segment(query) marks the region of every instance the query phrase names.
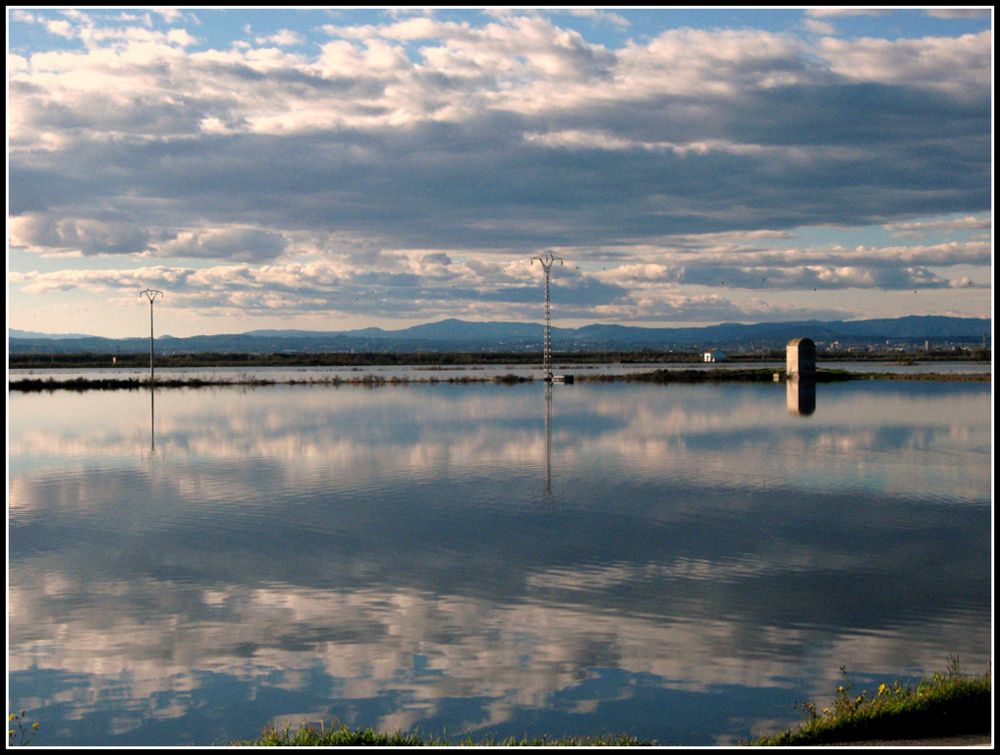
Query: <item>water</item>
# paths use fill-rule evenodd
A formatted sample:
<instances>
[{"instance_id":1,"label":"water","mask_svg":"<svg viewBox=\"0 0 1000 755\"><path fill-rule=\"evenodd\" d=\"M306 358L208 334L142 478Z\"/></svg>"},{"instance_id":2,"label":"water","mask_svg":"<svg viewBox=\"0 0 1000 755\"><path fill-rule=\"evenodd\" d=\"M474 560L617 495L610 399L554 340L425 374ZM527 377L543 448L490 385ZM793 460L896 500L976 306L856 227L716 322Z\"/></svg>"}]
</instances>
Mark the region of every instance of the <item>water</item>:
<instances>
[{"instance_id":1,"label":"water","mask_svg":"<svg viewBox=\"0 0 1000 755\"><path fill-rule=\"evenodd\" d=\"M845 665L856 684L943 672L954 655L969 672L984 673L991 665L991 395L989 383L863 382L819 385L813 402L790 396L785 385L463 384L327 387L305 386L9 394L9 700L43 724L36 745L214 745L257 736L263 728L318 720L459 737L629 733L670 745L726 744L798 723L797 702L829 700Z\"/></svg>"}]
</instances>

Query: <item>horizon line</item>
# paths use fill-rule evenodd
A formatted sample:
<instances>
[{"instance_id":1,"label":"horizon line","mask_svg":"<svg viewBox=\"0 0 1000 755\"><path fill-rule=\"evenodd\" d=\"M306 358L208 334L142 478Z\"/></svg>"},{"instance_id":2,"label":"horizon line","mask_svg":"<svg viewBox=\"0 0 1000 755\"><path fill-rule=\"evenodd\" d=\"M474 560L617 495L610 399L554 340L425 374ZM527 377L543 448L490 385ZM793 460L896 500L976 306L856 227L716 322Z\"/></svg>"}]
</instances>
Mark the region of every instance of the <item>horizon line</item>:
<instances>
[{"instance_id":1,"label":"horizon line","mask_svg":"<svg viewBox=\"0 0 1000 755\"><path fill-rule=\"evenodd\" d=\"M943 319L992 321L991 316L927 315L912 314L895 317L873 317L837 320L823 320L815 319L760 321L751 322L727 321L706 325L677 325L673 326L594 322L578 326L552 326L554 330L577 330L588 327L599 326L651 330L703 329L726 326L739 326L750 327L762 325L778 325L798 323L853 323L871 321L893 321L914 318L938 318ZM458 318L445 318L392 329L374 325L338 330L314 330L302 328L260 328L242 331L206 333L184 336L174 336L168 333L157 336L153 340L166 338L171 339L224 336L251 336L262 333L279 333L283 332L322 335L341 335L371 330L392 334L426 326L447 323L536 326L543 329L545 323L504 320L469 320ZM18 338L43 337L68 339L79 338L98 338L107 340L146 339L146 335L124 336L106 336L76 333L58 333L24 330L19 328L7 327L7 339ZM28 335L23 336L11 335L14 330Z\"/></svg>"}]
</instances>

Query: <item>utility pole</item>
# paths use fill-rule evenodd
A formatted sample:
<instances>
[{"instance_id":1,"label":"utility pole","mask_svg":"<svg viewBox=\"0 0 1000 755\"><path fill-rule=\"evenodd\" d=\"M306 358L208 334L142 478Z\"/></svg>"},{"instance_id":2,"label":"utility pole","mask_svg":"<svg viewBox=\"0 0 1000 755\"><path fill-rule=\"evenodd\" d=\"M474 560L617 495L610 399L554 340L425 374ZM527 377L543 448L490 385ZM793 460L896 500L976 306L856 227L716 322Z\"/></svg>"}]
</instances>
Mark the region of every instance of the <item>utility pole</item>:
<instances>
[{"instance_id":1,"label":"utility pole","mask_svg":"<svg viewBox=\"0 0 1000 755\"><path fill-rule=\"evenodd\" d=\"M544 286L545 318L543 352L543 364L544 380L551 383L553 377L551 369L550 302L550 273L552 265L557 261L562 265L562 258L555 257L550 250L538 257L532 258L531 262L539 261L544 271Z\"/></svg>"},{"instance_id":2,"label":"utility pole","mask_svg":"<svg viewBox=\"0 0 1000 755\"><path fill-rule=\"evenodd\" d=\"M153 319L153 305L156 298L164 296L162 291L149 289L140 292L139 296L145 296L149 300L150 308L150 384L152 387L154 380L154 342Z\"/></svg>"}]
</instances>

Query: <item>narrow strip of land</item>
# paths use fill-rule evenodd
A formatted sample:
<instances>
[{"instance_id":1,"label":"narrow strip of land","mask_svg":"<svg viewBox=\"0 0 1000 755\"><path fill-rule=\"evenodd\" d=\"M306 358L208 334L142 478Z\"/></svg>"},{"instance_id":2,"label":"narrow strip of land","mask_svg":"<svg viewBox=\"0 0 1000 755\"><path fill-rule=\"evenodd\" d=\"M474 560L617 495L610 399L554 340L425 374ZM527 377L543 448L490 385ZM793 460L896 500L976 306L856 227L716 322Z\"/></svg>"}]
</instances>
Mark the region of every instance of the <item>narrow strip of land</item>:
<instances>
[{"instance_id":1,"label":"narrow strip of land","mask_svg":"<svg viewBox=\"0 0 1000 755\"><path fill-rule=\"evenodd\" d=\"M460 376L383 376L372 374L345 377L339 375L319 377L270 379L252 375L232 377L192 377L182 378L158 377L151 383L150 378L104 378L74 377L65 379L28 377L11 379L8 383L9 390L27 392L66 390L73 391L104 390L137 390L153 386L158 389L224 387L262 387L282 385L323 386L342 386L357 385L371 387L387 385L424 384L459 384L476 383L513 384L541 381L543 377L512 374L485 376L466 375ZM734 369L658 369L646 372L615 374L579 374L574 376L574 382L641 382L662 384L681 383L760 383L783 382L786 378L784 369ZM814 378L816 383L843 382L853 380L914 380L960 382L991 382L991 372L973 373L924 373L858 372L819 369Z\"/></svg>"},{"instance_id":2,"label":"narrow strip of land","mask_svg":"<svg viewBox=\"0 0 1000 755\"><path fill-rule=\"evenodd\" d=\"M467 366L517 366L541 368L543 355L535 351L385 351L381 352L288 352L266 353L214 352L156 353L156 368L286 367ZM148 353L131 353L119 354L76 352L72 353L12 353L8 355L8 369L46 369L143 368L149 365ZM553 353L552 360L562 365L581 365L704 364L700 353L635 349ZM943 350L922 352L918 355L885 353L873 354L844 351L825 351L816 357L825 364L865 362L874 365L908 365L947 362L991 363L991 352L987 349L968 351ZM783 350L731 352L725 360L729 363L785 363L787 353Z\"/></svg>"}]
</instances>

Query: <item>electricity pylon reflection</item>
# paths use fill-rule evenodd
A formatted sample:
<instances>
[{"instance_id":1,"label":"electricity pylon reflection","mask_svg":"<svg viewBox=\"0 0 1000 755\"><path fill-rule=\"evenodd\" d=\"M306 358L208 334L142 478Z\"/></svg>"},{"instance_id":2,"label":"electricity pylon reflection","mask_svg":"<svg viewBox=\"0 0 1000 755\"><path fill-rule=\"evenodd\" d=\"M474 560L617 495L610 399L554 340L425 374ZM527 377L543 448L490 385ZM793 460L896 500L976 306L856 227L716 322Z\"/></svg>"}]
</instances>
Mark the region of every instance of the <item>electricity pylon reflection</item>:
<instances>
[{"instance_id":1,"label":"electricity pylon reflection","mask_svg":"<svg viewBox=\"0 0 1000 755\"><path fill-rule=\"evenodd\" d=\"M552 439L552 382L547 382L545 386L545 495L547 500L552 500L552 484L551 461Z\"/></svg>"}]
</instances>

